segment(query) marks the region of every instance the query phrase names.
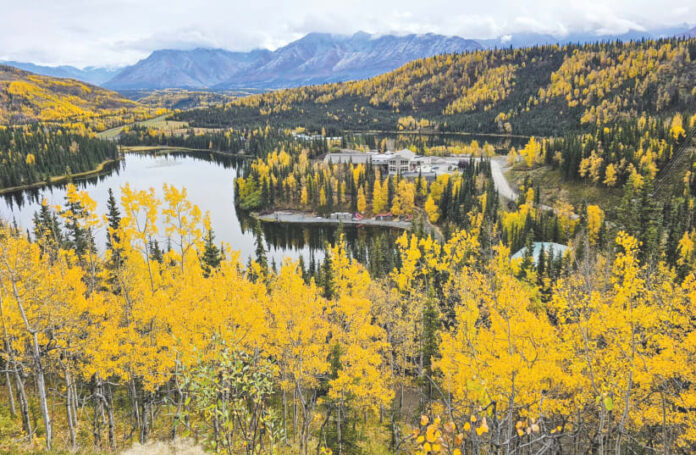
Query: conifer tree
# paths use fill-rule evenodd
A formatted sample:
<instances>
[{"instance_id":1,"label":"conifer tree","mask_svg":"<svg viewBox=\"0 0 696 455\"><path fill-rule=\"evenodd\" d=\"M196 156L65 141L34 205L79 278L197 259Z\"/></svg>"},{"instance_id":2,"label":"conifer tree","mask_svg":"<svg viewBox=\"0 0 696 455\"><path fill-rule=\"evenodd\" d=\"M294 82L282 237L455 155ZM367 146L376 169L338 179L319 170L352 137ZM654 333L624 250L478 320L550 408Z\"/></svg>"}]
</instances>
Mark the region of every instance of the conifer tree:
<instances>
[{"instance_id":1,"label":"conifer tree","mask_svg":"<svg viewBox=\"0 0 696 455\"><path fill-rule=\"evenodd\" d=\"M325 299L332 299L334 296L334 289L335 285L334 281L333 270L330 245L326 242L324 250L324 260L321 266L321 276L322 294Z\"/></svg>"},{"instance_id":2,"label":"conifer tree","mask_svg":"<svg viewBox=\"0 0 696 455\"><path fill-rule=\"evenodd\" d=\"M266 275L268 272L268 263L266 251L264 244L264 238L262 230L261 231L260 221L257 221L254 228L255 246L255 259L256 263L260 266L261 271Z\"/></svg>"},{"instance_id":3,"label":"conifer tree","mask_svg":"<svg viewBox=\"0 0 696 455\"><path fill-rule=\"evenodd\" d=\"M212 228L208 228L205 239L204 250L201 260L204 276L208 277L214 270L218 269L222 260L221 250L216 246L214 233Z\"/></svg>"}]
</instances>

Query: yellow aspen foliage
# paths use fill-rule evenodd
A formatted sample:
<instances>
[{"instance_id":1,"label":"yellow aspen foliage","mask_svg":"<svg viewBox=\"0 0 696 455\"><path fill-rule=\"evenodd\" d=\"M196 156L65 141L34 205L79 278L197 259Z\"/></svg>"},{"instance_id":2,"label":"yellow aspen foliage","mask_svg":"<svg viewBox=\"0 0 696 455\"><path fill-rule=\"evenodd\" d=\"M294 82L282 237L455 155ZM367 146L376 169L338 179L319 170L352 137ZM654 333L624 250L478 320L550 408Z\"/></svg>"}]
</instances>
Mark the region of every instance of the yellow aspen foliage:
<instances>
[{"instance_id":1,"label":"yellow aspen foliage","mask_svg":"<svg viewBox=\"0 0 696 455\"><path fill-rule=\"evenodd\" d=\"M384 196L384 194L381 183L379 177L377 177L374 182L373 189L373 197L372 210L374 214L382 213L386 208L387 204L387 200Z\"/></svg>"},{"instance_id":2,"label":"yellow aspen foliage","mask_svg":"<svg viewBox=\"0 0 696 455\"><path fill-rule=\"evenodd\" d=\"M398 194L393 197L392 205L390 210L392 215L398 217L402 216L403 215L407 213L402 209L401 199Z\"/></svg>"},{"instance_id":3,"label":"yellow aspen foliage","mask_svg":"<svg viewBox=\"0 0 696 455\"><path fill-rule=\"evenodd\" d=\"M357 208L359 213L365 213L366 207L367 209L367 204L364 190L362 186L358 189L358 193Z\"/></svg>"},{"instance_id":4,"label":"yellow aspen foliage","mask_svg":"<svg viewBox=\"0 0 696 455\"><path fill-rule=\"evenodd\" d=\"M579 173L582 178L586 177L590 178L594 182L598 182L600 178L600 170L603 162L603 158L593 151L589 157L585 158L581 161L579 169Z\"/></svg>"},{"instance_id":5,"label":"yellow aspen foliage","mask_svg":"<svg viewBox=\"0 0 696 455\"><path fill-rule=\"evenodd\" d=\"M309 201L308 191L306 186L302 186L301 194L300 199L300 203L304 206L308 205Z\"/></svg>"},{"instance_id":6,"label":"yellow aspen foliage","mask_svg":"<svg viewBox=\"0 0 696 455\"><path fill-rule=\"evenodd\" d=\"M693 270L694 260L694 254L696 251L696 242L693 240L696 239L696 232L693 231L689 232L685 232L679 242L678 247L679 258L678 258L677 262L680 266L685 267L690 270Z\"/></svg>"},{"instance_id":7,"label":"yellow aspen foliage","mask_svg":"<svg viewBox=\"0 0 696 455\"><path fill-rule=\"evenodd\" d=\"M677 140L681 139L686 136L686 132L683 126L683 119L681 114L677 112L671 120L670 133L676 141Z\"/></svg>"},{"instance_id":8,"label":"yellow aspen foliage","mask_svg":"<svg viewBox=\"0 0 696 455\"><path fill-rule=\"evenodd\" d=\"M531 137L530 139L523 149L518 152L524 159L527 167L531 167L537 164L542 162L542 145L535 137Z\"/></svg>"},{"instance_id":9,"label":"yellow aspen foliage","mask_svg":"<svg viewBox=\"0 0 696 455\"><path fill-rule=\"evenodd\" d=\"M605 170L605 177L602 183L609 187L614 187L617 182L617 172L615 167L613 163L610 163Z\"/></svg>"},{"instance_id":10,"label":"yellow aspen foliage","mask_svg":"<svg viewBox=\"0 0 696 455\"><path fill-rule=\"evenodd\" d=\"M320 190L319 197L319 202L320 206L326 206L327 204L327 198L325 190L323 186Z\"/></svg>"},{"instance_id":11,"label":"yellow aspen foliage","mask_svg":"<svg viewBox=\"0 0 696 455\"><path fill-rule=\"evenodd\" d=\"M338 297L329 305L328 316L333 328L333 339L328 343L339 347L341 366L337 377L330 382L329 396L337 400L344 400L346 396L351 395L359 408L377 413L380 405L386 405L394 394L389 387L389 376L385 367L382 354L387 347L382 329L374 323L367 291L370 279L364 267L350 260L346 254L343 239L339 238L331 252L333 271Z\"/></svg>"},{"instance_id":12,"label":"yellow aspen foliage","mask_svg":"<svg viewBox=\"0 0 696 455\"><path fill-rule=\"evenodd\" d=\"M392 214L396 216L411 214L414 210L415 206L415 185L402 178L398 184L392 207Z\"/></svg>"},{"instance_id":13,"label":"yellow aspen foliage","mask_svg":"<svg viewBox=\"0 0 696 455\"><path fill-rule=\"evenodd\" d=\"M595 205L587 205L587 225L588 237L590 244L594 245L598 245L600 231L602 227L604 220L604 213L599 206Z\"/></svg>"},{"instance_id":14,"label":"yellow aspen foliage","mask_svg":"<svg viewBox=\"0 0 696 455\"><path fill-rule=\"evenodd\" d=\"M565 387L560 363L561 353L557 348L557 332L542 312L536 311L534 291L514 277L508 261L509 250L501 246L496 248L496 257L485 274L465 268L455 281L455 289L461 300L455 310L457 321L455 328L442 334L440 346L441 359L436 364L444 376L445 390L455 396L459 411L471 414L495 401L501 416L525 408L531 413L549 414L563 410L568 404L567 398L561 395L543 393L534 384L545 383L548 391ZM476 429L479 436L489 430L484 420ZM484 325L477 322L484 314L488 322ZM490 283L486 276L495 278Z\"/></svg>"},{"instance_id":15,"label":"yellow aspen foliage","mask_svg":"<svg viewBox=\"0 0 696 455\"><path fill-rule=\"evenodd\" d=\"M429 222L436 223L439 218L439 209L433 199L431 194L426 200L424 208L428 216Z\"/></svg>"},{"instance_id":16,"label":"yellow aspen foliage","mask_svg":"<svg viewBox=\"0 0 696 455\"><path fill-rule=\"evenodd\" d=\"M515 147L512 147L509 152L506 159L506 162L508 166L513 166L517 161L519 157L519 155Z\"/></svg>"}]
</instances>

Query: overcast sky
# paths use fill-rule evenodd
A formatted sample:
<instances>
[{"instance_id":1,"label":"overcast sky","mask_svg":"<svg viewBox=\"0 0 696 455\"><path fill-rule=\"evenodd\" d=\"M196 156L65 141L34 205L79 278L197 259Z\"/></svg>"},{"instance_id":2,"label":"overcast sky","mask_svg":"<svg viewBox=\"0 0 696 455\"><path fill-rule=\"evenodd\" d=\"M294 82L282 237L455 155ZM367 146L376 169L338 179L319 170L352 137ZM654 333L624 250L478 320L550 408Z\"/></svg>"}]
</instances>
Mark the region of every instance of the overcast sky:
<instances>
[{"instance_id":1,"label":"overcast sky","mask_svg":"<svg viewBox=\"0 0 696 455\"><path fill-rule=\"evenodd\" d=\"M274 49L313 31L349 34L362 30L372 33L436 33L473 38L493 38L516 32L544 32L559 36L571 32L621 33L633 29L653 28L687 23L696 25L696 0L627 0L591 1L533 0L296 0L289 1L246 0L0 0L0 59L26 61L49 65L66 64L78 66L131 64L148 55L152 50L164 48L189 49L197 47L213 47L234 50L247 50L260 47Z\"/></svg>"}]
</instances>

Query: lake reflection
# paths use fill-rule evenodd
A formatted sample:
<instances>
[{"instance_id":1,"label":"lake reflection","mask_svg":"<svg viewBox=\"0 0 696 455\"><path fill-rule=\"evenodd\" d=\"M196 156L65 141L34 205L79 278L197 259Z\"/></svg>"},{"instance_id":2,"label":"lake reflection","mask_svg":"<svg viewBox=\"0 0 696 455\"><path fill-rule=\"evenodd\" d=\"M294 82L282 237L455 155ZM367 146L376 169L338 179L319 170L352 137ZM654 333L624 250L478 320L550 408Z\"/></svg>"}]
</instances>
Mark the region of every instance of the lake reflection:
<instances>
[{"instance_id":1,"label":"lake reflection","mask_svg":"<svg viewBox=\"0 0 696 455\"><path fill-rule=\"evenodd\" d=\"M232 158L211 155L191 154L128 154L122 162L116 164L99 176L73 182L80 189L87 190L98 206L97 210L100 215L105 214L109 188L113 189L116 199L120 199L121 187L129 184L133 190L146 190L152 187L159 198L163 197L162 185L167 184L187 188L188 199L203 211L208 211L217 241L227 242L233 250L241 251L240 259L244 262L255 253L255 239L252 231L253 221L247 216L237 213L234 203L234 180L244 165L244 161ZM310 250L323 250L324 243L333 241L336 228L332 226L310 226L264 224L263 229L267 245L269 259L280 265L285 257L296 259L302 256L308 262ZM0 218L16 222L20 227L31 230L34 213L39 210L41 201L45 198L50 205L63 205L66 192L64 185L52 185L37 189L5 194L0 200ZM375 228L351 228L345 227L346 238L351 242L365 235L362 231L376 232ZM105 244L106 228L100 228L94 233L99 247ZM163 248L166 244L165 233L160 229L159 242ZM316 260L321 258L321 251L314 253Z\"/></svg>"}]
</instances>

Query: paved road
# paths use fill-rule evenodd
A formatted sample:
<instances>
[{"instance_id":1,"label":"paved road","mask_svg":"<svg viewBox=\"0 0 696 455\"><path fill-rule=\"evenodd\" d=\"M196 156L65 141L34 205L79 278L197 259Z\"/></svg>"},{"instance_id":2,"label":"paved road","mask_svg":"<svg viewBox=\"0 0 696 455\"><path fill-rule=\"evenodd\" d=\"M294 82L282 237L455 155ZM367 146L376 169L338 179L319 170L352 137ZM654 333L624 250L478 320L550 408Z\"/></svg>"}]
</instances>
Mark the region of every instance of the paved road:
<instances>
[{"instance_id":1,"label":"paved road","mask_svg":"<svg viewBox=\"0 0 696 455\"><path fill-rule=\"evenodd\" d=\"M504 171L506 164L506 157L495 157L490 160L491 164L491 171L495 187L499 194L501 196L509 200L516 201L518 197L518 193L513 190L505 176Z\"/></svg>"},{"instance_id":2,"label":"paved road","mask_svg":"<svg viewBox=\"0 0 696 455\"><path fill-rule=\"evenodd\" d=\"M504 174L504 171L507 167L506 157L500 156L491 159L491 167L494 184L500 195L505 198L512 201L516 201L519 195L510 185ZM550 211L557 212L553 207L543 204L538 204L537 207L544 211ZM579 220L579 215L574 214L570 217L575 220Z\"/></svg>"}]
</instances>

